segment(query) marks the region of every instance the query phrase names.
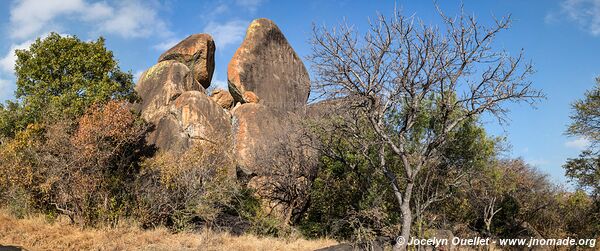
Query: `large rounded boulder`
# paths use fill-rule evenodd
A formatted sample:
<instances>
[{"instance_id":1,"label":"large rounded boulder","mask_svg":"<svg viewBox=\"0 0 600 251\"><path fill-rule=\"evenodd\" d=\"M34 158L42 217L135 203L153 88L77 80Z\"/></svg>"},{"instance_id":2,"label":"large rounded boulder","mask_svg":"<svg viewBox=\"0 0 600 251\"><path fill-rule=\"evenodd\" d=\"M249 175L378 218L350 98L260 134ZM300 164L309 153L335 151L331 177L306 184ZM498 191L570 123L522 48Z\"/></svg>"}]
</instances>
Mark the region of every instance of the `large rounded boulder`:
<instances>
[{"instance_id":1,"label":"large rounded boulder","mask_svg":"<svg viewBox=\"0 0 600 251\"><path fill-rule=\"evenodd\" d=\"M228 66L228 81L229 89L236 102L244 103L243 94L248 91L254 92L261 99L260 103L275 109L287 111L292 111L305 106L310 92L310 81L308 73L302 61L294 51L281 31L271 20L261 18L253 21L248 28L244 41L235 53Z\"/></svg>"},{"instance_id":2,"label":"large rounded boulder","mask_svg":"<svg viewBox=\"0 0 600 251\"><path fill-rule=\"evenodd\" d=\"M192 70L194 79L200 83L204 88L208 88L211 82L215 66L215 60L214 55L216 47L212 37L207 34L195 34L189 36L165 52L160 56L158 61L161 62L167 60L174 60L182 63L189 67Z\"/></svg>"}]
</instances>

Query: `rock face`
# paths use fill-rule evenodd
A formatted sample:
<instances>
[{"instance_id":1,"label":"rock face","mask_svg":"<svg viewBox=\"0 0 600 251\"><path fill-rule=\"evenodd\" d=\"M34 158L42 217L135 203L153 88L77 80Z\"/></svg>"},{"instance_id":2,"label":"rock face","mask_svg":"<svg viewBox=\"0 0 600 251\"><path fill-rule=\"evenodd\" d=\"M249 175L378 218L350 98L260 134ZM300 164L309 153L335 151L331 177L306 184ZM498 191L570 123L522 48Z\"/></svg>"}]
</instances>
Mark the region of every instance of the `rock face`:
<instances>
[{"instance_id":1,"label":"rock face","mask_svg":"<svg viewBox=\"0 0 600 251\"><path fill-rule=\"evenodd\" d=\"M262 104L275 109L287 111L296 110L306 104L310 90L310 80L307 70L278 27L270 20L262 18L254 20L250 25L243 42L234 55L228 66L228 83L230 91L236 102L244 103L243 94L247 91L252 91L260 97Z\"/></svg>"},{"instance_id":2,"label":"rock face","mask_svg":"<svg viewBox=\"0 0 600 251\"><path fill-rule=\"evenodd\" d=\"M168 106L168 112L160 114L162 115L155 124L155 129L150 135L148 139L149 143L153 143L160 149L164 151L182 151L189 148L192 144L200 142L209 142L214 143L221 142L229 137L231 129L230 118L221 107L202 92L194 91L186 91Z\"/></svg>"},{"instance_id":3,"label":"rock face","mask_svg":"<svg viewBox=\"0 0 600 251\"><path fill-rule=\"evenodd\" d=\"M210 85L215 65L214 55L215 49L215 44L211 36L207 34L195 34L188 37L170 49L165 52L160 56L158 61L161 62L167 60L174 60L182 63L192 70L194 79L198 81L204 88L208 88Z\"/></svg>"},{"instance_id":4,"label":"rock face","mask_svg":"<svg viewBox=\"0 0 600 251\"><path fill-rule=\"evenodd\" d=\"M166 111L168 104L186 91L203 91L204 89L192 77L190 71L187 66L176 61L169 60L163 61L153 66L142 74L135 88L142 100L138 107L142 112L142 117L147 121L156 123Z\"/></svg>"},{"instance_id":5,"label":"rock face","mask_svg":"<svg viewBox=\"0 0 600 251\"><path fill-rule=\"evenodd\" d=\"M261 158L270 156L258 156L258 154L269 152L273 152L270 148L274 147L279 136L285 132L284 116L261 104L251 103L246 103L232 110L232 123L234 150L237 156L238 167L247 174L259 173L261 166Z\"/></svg>"},{"instance_id":6,"label":"rock face","mask_svg":"<svg viewBox=\"0 0 600 251\"><path fill-rule=\"evenodd\" d=\"M148 137L148 142L155 145L159 149L165 151L182 151L190 147L194 142L203 141L214 142L224 137L229 137L231 131L230 118L224 110L204 93L204 88L192 77L191 72L187 66L174 60L168 60L160 62L146 71L140 78L136 86L136 90L142 99L141 103L137 104L137 108L141 111L142 118L154 125L155 129Z\"/></svg>"},{"instance_id":7,"label":"rock face","mask_svg":"<svg viewBox=\"0 0 600 251\"><path fill-rule=\"evenodd\" d=\"M234 100L231 94L227 91L219 89L212 91L210 98L218 104L224 109L231 109L233 106Z\"/></svg>"}]
</instances>

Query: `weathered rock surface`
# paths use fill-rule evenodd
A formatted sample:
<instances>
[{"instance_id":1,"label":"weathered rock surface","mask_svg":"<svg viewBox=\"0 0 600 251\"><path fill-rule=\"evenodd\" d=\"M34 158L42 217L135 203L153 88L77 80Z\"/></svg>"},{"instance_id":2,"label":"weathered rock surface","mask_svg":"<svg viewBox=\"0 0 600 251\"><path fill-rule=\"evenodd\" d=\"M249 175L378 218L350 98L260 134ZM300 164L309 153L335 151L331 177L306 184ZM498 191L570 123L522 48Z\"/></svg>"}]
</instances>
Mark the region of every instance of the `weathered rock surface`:
<instances>
[{"instance_id":1,"label":"weathered rock surface","mask_svg":"<svg viewBox=\"0 0 600 251\"><path fill-rule=\"evenodd\" d=\"M227 91L220 89L215 89L211 94L210 98L222 107L222 108L226 109L230 109L233 107L234 101L234 100L231 94Z\"/></svg>"},{"instance_id":2,"label":"weathered rock surface","mask_svg":"<svg viewBox=\"0 0 600 251\"><path fill-rule=\"evenodd\" d=\"M244 103L243 94L247 91L252 91L260 97L262 104L275 109L287 111L295 110L305 105L309 96L310 88L310 80L307 70L278 27L270 20L262 18L255 20L250 24L243 42L234 55L228 66L228 82L230 91L236 102Z\"/></svg>"},{"instance_id":3,"label":"weathered rock surface","mask_svg":"<svg viewBox=\"0 0 600 251\"><path fill-rule=\"evenodd\" d=\"M189 67L193 72L193 77L205 88L209 88L215 67L214 51L215 53L215 44L211 36L207 34L195 34L190 36L189 36L170 49L165 52L160 56L158 61L161 62L167 60L174 60L182 63Z\"/></svg>"},{"instance_id":4,"label":"weathered rock surface","mask_svg":"<svg viewBox=\"0 0 600 251\"><path fill-rule=\"evenodd\" d=\"M136 106L141 112L142 118L155 125L155 129L148 137L148 142L155 145L159 149L165 151L180 151L189 148L194 142L201 141L213 142L229 136L231 131L230 116L215 102L204 93L204 88L193 77L188 67L182 63L172 60L168 60L160 62L143 73L135 89L143 100Z\"/></svg>"},{"instance_id":5,"label":"weathered rock surface","mask_svg":"<svg viewBox=\"0 0 600 251\"><path fill-rule=\"evenodd\" d=\"M261 104L251 103L247 103L239 106L232 110L232 134L234 146L234 150L238 163L238 167L248 174L261 172L261 168L266 168L261 163L261 158L269 158L269 156L263 156L264 153L273 152L278 152L273 148L278 146L277 141L286 132L285 127L284 114L275 111Z\"/></svg>"},{"instance_id":6,"label":"weathered rock surface","mask_svg":"<svg viewBox=\"0 0 600 251\"><path fill-rule=\"evenodd\" d=\"M259 103L260 99L254 92L250 91L246 91L245 93L244 91L243 98L244 102L249 103Z\"/></svg>"},{"instance_id":7,"label":"weathered rock surface","mask_svg":"<svg viewBox=\"0 0 600 251\"><path fill-rule=\"evenodd\" d=\"M164 114L156 124L156 128L149 137L149 142L155 144L159 149L167 151L181 151L189 148L192 144L204 141L205 142L218 143L228 139L231 131L230 117L219 105L202 92L196 91L188 91L181 94L168 108L168 113Z\"/></svg>"},{"instance_id":8,"label":"weathered rock surface","mask_svg":"<svg viewBox=\"0 0 600 251\"><path fill-rule=\"evenodd\" d=\"M204 89L200 86L198 82L193 79L187 66L176 61L168 60L154 65L142 74L135 88L142 100L138 105L138 109L142 112L142 118L149 122L157 123L167 110L168 105L185 91L203 91Z\"/></svg>"}]
</instances>

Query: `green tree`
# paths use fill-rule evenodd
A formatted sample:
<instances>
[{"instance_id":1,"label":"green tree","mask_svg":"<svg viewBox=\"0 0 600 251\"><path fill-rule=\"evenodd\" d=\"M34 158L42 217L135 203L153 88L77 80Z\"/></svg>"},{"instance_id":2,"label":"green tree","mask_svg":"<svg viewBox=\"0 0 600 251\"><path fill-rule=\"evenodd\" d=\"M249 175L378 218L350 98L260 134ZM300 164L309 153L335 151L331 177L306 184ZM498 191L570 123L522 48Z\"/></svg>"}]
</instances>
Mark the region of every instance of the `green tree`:
<instances>
[{"instance_id":1,"label":"green tree","mask_svg":"<svg viewBox=\"0 0 600 251\"><path fill-rule=\"evenodd\" d=\"M127 99L131 100L135 98L133 86L132 74L120 70L112 52L106 49L104 39L100 38L95 41L85 42L74 36L62 36L52 32L47 38L38 39L27 49L16 51L17 58L15 68L17 88L15 92L17 102L8 104L6 108L0 109L0 136L11 137L31 123L47 121L57 117L75 118L82 114L87 108L96 103L103 103L112 99Z\"/></svg>"},{"instance_id":2,"label":"green tree","mask_svg":"<svg viewBox=\"0 0 600 251\"><path fill-rule=\"evenodd\" d=\"M567 131L569 135L585 137L592 141L594 147L600 141L600 77L596 79L596 85L593 89L586 92L584 99L578 100L571 106L574 112L570 117L572 121Z\"/></svg>"},{"instance_id":3,"label":"green tree","mask_svg":"<svg viewBox=\"0 0 600 251\"><path fill-rule=\"evenodd\" d=\"M26 125L19 124L21 120L22 114L22 109L20 109L20 103L9 101L5 104L0 104L0 144L2 144L3 140L2 138L7 136L14 137L14 128L25 128Z\"/></svg>"},{"instance_id":4,"label":"green tree","mask_svg":"<svg viewBox=\"0 0 600 251\"><path fill-rule=\"evenodd\" d=\"M598 154L594 154L591 150L586 150L580 154L577 158L568 159L568 161L562 166L565 168L567 177L576 182L579 188L589 192L591 195L597 199L599 199L600 195L600 157Z\"/></svg>"},{"instance_id":5,"label":"green tree","mask_svg":"<svg viewBox=\"0 0 600 251\"><path fill-rule=\"evenodd\" d=\"M591 146L580 154L577 158L569 159L564 166L567 176L577 183L580 188L590 192L597 200L600 195L600 153L598 147L600 140L600 78L596 78L596 85L593 89L586 92L584 99L578 100L572 105L573 113L571 116L572 122L567 131L567 135L583 137L591 141Z\"/></svg>"},{"instance_id":6,"label":"green tree","mask_svg":"<svg viewBox=\"0 0 600 251\"><path fill-rule=\"evenodd\" d=\"M312 186L310 206L300 224L303 233L311 237L328 236L361 243L368 243L375 240L378 236L395 237L401 224L401 216L384 172L380 172L379 149L377 143L364 148L356 148L360 143L372 141L376 137L374 131L365 120L350 124L346 120L355 116L347 115L318 120L311 126L320 143L319 148L321 153L320 168ZM449 139L440 149L444 158L424 168L419 177L421 181L416 187L411 200L415 206L415 235L423 238L427 229L444 228L443 212L437 209L441 204L446 205L457 189L463 189L467 178L472 176L467 174L480 172L496 154L496 140L486 135L485 130L478 124L476 117L460 125L458 130L449 135ZM433 116L423 116L418 125L425 132L433 123ZM389 152L385 158L390 164L399 160ZM335 110L341 113L354 111L347 111L340 108ZM357 137L346 137L351 133Z\"/></svg>"},{"instance_id":7,"label":"green tree","mask_svg":"<svg viewBox=\"0 0 600 251\"><path fill-rule=\"evenodd\" d=\"M567 130L567 134L573 136L583 137L591 141L591 146L581 152L577 158L568 159L563 166L566 172L566 176L576 183L579 189L588 193L591 197L593 201L584 212L586 213L577 217L584 220L586 227L581 229L582 224L569 224L570 228L580 229L579 234L585 234L587 228L587 232L598 233L600 229L600 135L600 77L596 79L596 84L594 88L586 92L584 98L573 103L572 107L573 111L571 118L572 122Z\"/></svg>"}]
</instances>

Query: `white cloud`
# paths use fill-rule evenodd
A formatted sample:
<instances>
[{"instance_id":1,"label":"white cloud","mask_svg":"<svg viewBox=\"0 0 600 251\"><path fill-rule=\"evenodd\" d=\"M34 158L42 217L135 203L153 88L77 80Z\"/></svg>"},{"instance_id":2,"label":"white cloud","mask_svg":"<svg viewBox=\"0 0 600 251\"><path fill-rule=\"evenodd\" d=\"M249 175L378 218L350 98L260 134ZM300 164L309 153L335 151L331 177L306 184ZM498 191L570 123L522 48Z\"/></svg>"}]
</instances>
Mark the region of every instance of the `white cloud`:
<instances>
[{"instance_id":1,"label":"white cloud","mask_svg":"<svg viewBox=\"0 0 600 251\"><path fill-rule=\"evenodd\" d=\"M123 1L118 4L117 9L114 13L100 23L99 30L105 32L119 35L126 38L141 37L147 37L154 34L165 36L169 36L170 34L166 27L166 23L159 18L157 9L145 4L141 1Z\"/></svg>"},{"instance_id":2,"label":"white cloud","mask_svg":"<svg viewBox=\"0 0 600 251\"><path fill-rule=\"evenodd\" d=\"M224 4L219 4L212 12L213 15L217 15L222 14L228 11L229 11L229 9L228 5Z\"/></svg>"},{"instance_id":3,"label":"white cloud","mask_svg":"<svg viewBox=\"0 0 600 251\"><path fill-rule=\"evenodd\" d=\"M33 42L33 40L29 40L19 44L13 44L5 55L5 56L0 59L0 70L1 70L6 73L13 73L14 69L15 62L17 57L16 58L15 50L28 48Z\"/></svg>"},{"instance_id":4,"label":"white cloud","mask_svg":"<svg viewBox=\"0 0 600 251\"><path fill-rule=\"evenodd\" d=\"M82 0L66 0L62 1L48 0L23 0L13 6L10 12L10 37L14 39L27 39L42 31L46 27L51 25L54 18L63 15L75 13L85 9L86 5Z\"/></svg>"},{"instance_id":5,"label":"white cloud","mask_svg":"<svg viewBox=\"0 0 600 251\"><path fill-rule=\"evenodd\" d=\"M569 141L565 142L565 146L569 148L572 148L581 150L587 148L591 143L588 139L582 137Z\"/></svg>"},{"instance_id":6,"label":"white cloud","mask_svg":"<svg viewBox=\"0 0 600 251\"><path fill-rule=\"evenodd\" d=\"M251 12L255 12L260 5L265 1L263 0L236 0L236 4L240 5L242 7L247 8Z\"/></svg>"},{"instance_id":7,"label":"white cloud","mask_svg":"<svg viewBox=\"0 0 600 251\"><path fill-rule=\"evenodd\" d=\"M235 20L224 23L209 22L207 26L205 27L204 32L212 35L216 44L217 49L226 47L229 45L235 44L241 42L244 37L247 26L249 22L239 20Z\"/></svg>"},{"instance_id":8,"label":"white cloud","mask_svg":"<svg viewBox=\"0 0 600 251\"><path fill-rule=\"evenodd\" d=\"M560 4L561 9L560 13L571 21L577 23L580 27L588 32L594 36L600 35L600 0L565 0ZM558 16L554 14L550 14L546 16L546 21L555 19Z\"/></svg>"},{"instance_id":9,"label":"white cloud","mask_svg":"<svg viewBox=\"0 0 600 251\"><path fill-rule=\"evenodd\" d=\"M159 51L165 51L171 48L181 41L183 39L167 39L166 41L156 44L153 46L151 47Z\"/></svg>"},{"instance_id":10,"label":"white cloud","mask_svg":"<svg viewBox=\"0 0 600 251\"><path fill-rule=\"evenodd\" d=\"M95 3L91 4L84 9L86 10L82 10L82 20L89 21L95 21L109 18L115 15L114 10L114 8L103 2L97 2L99 3Z\"/></svg>"},{"instance_id":11,"label":"white cloud","mask_svg":"<svg viewBox=\"0 0 600 251\"><path fill-rule=\"evenodd\" d=\"M166 23L158 17L158 6L154 5L149 1L134 0L120 1L112 6L104 2L98 2L92 3L88 0L22 0L13 5L10 11L10 27L9 34L11 38L22 41L33 38L42 33L46 33L51 29L57 29L61 27L60 23L67 21L84 22L91 26L93 30L127 38L140 37L147 37L155 34L168 36L169 32L166 27Z\"/></svg>"},{"instance_id":12,"label":"white cloud","mask_svg":"<svg viewBox=\"0 0 600 251\"><path fill-rule=\"evenodd\" d=\"M529 165L538 167L543 166L549 164L549 161L545 159L541 158L526 158L525 161Z\"/></svg>"}]
</instances>

